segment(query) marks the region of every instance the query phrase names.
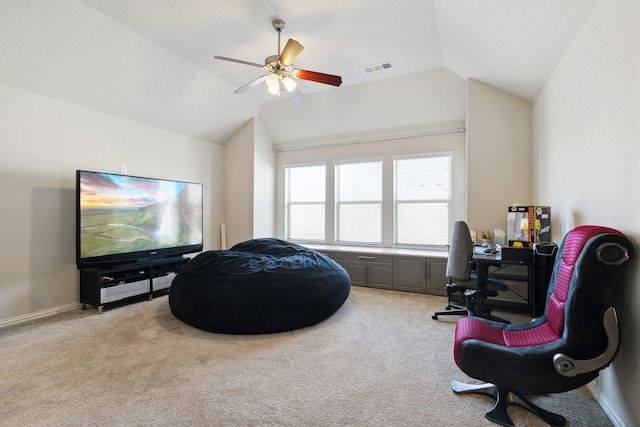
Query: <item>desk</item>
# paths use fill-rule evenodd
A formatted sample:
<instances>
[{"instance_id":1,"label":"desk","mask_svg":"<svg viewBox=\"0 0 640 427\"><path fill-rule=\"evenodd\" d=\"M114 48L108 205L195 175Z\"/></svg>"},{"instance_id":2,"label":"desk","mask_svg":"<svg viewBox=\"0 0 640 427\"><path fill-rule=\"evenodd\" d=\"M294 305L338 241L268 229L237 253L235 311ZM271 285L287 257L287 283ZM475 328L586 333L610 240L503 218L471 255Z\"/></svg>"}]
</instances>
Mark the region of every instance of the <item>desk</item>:
<instances>
[{"instance_id":1,"label":"desk","mask_svg":"<svg viewBox=\"0 0 640 427\"><path fill-rule=\"evenodd\" d=\"M493 308L502 307L520 309L525 309L533 318L534 312L536 294L534 289L533 270L533 252L530 259L524 260L504 260L499 254L484 254L485 247L475 247L473 259L476 263L476 272L478 283L486 283L487 276L491 274L503 280L511 290L508 292L502 292L496 297L487 299L486 305ZM518 295L519 299L505 298L510 292ZM522 290L523 295L515 290L519 283L521 288L527 288Z\"/></svg>"}]
</instances>

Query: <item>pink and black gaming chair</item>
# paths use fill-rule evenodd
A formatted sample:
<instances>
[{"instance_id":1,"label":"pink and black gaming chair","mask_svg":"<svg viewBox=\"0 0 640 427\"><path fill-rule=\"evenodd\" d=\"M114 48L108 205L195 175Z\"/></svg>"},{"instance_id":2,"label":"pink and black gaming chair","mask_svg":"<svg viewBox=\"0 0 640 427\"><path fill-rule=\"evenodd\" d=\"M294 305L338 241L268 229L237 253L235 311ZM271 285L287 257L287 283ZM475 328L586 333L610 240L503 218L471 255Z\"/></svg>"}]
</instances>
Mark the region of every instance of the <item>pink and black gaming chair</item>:
<instances>
[{"instance_id":1,"label":"pink and black gaming chair","mask_svg":"<svg viewBox=\"0 0 640 427\"><path fill-rule=\"evenodd\" d=\"M610 293L622 269L633 256L634 246L621 232L609 228L596 226L580 226L569 232L559 248L549 286L544 314L528 323L508 325L476 317L463 318L456 324L454 354L455 363L470 377L486 382L486 384L466 384L453 380L450 385L455 393L478 393L492 396L497 400L493 409L485 414L487 418L502 425L513 426L507 411L507 405L516 404L534 413L553 426L562 426L567 422L563 416L546 411L525 398L525 394L541 394L565 392L586 384L597 377L600 370L608 366L616 352L619 340L617 315L610 303Z\"/></svg>"}]
</instances>

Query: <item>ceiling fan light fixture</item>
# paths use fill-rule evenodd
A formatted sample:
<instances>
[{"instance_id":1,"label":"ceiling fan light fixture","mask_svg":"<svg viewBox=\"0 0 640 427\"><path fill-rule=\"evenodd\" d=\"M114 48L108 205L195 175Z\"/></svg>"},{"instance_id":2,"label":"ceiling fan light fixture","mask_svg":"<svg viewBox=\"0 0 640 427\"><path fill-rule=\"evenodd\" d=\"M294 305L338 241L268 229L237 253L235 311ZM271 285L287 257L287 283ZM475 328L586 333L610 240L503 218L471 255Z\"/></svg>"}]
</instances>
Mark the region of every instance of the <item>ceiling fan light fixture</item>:
<instances>
[{"instance_id":1,"label":"ceiling fan light fixture","mask_svg":"<svg viewBox=\"0 0 640 427\"><path fill-rule=\"evenodd\" d=\"M274 95L279 95L280 89L280 84L278 76L275 74L269 74L264 80L269 92Z\"/></svg>"},{"instance_id":2,"label":"ceiling fan light fixture","mask_svg":"<svg viewBox=\"0 0 640 427\"><path fill-rule=\"evenodd\" d=\"M287 91L290 92L294 90L297 86L297 83L291 78L287 76L286 75L283 79L283 83Z\"/></svg>"},{"instance_id":3,"label":"ceiling fan light fixture","mask_svg":"<svg viewBox=\"0 0 640 427\"><path fill-rule=\"evenodd\" d=\"M269 74L269 75L265 77L265 83L268 87L275 86L279 85L278 77L277 74Z\"/></svg>"},{"instance_id":4,"label":"ceiling fan light fixture","mask_svg":"<svg viewBox=\"0 0 640 427\"><path fill-rule=\"evenodd\" d=\"M268 87L268 92L274 95L279 95L280 93L280 89L279 85L273 85Z\"/></svg>"}]
</instances>

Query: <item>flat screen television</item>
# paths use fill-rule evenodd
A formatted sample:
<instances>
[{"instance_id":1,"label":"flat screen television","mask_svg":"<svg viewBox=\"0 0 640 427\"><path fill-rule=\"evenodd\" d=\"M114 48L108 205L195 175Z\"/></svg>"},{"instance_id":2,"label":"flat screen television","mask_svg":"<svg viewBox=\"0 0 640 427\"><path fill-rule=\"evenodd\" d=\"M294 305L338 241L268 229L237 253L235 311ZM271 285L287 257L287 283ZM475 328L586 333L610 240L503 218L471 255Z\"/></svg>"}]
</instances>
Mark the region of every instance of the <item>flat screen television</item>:
<instances>
[{"instance_id":1,"label":"flat screen television","mask_svg":"<svg viewBox=\"0 0 640 427\"><path fill-rule=\"evenodd\" d=\"M203 184L79 170L76 174L76 268L100 267L158 260L201 251L203 247Z\"/></svg>"}]
</instances>

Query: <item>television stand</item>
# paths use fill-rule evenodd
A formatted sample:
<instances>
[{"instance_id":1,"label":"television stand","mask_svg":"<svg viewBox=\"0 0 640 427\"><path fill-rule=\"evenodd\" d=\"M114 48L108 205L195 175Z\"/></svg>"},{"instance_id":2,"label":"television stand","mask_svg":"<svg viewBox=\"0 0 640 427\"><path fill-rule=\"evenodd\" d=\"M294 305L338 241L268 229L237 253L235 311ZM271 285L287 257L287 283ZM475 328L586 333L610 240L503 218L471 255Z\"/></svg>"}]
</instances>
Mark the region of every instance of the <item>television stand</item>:
<instances>
[{"instance_id":1,"label":"television stand","mask_svg":"<svg viewBox=\"0 0 640 427\"><path fill-rule=\"evenodd\" d=\"M189 258L179 257L174 257L155 260L151 260L116 266L115 265L80 269L80 302L84 311L88 305L96 306L99 315L101 314L105 305L131 300L138 299L146 295L148 300L152 300L154 295L168 290L175 275L184 264L189 261Z\"/></svg>"}]
</instances>

